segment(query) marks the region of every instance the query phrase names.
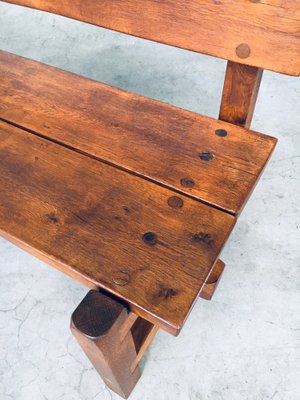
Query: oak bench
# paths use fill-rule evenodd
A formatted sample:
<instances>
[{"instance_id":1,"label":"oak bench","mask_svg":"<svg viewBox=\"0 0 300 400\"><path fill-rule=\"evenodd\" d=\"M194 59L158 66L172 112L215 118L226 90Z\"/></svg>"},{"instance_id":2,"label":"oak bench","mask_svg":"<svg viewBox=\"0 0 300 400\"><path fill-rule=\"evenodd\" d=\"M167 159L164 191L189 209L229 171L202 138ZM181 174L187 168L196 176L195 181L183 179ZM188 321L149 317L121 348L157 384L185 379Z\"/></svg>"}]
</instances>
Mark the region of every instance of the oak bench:
<instances>
[{"instance_id":1,"label":"oak bench","mask_svg":"<svg viewBox=\"0 0 300 400\"><path fill-rule=\"evenodd\" d=\"M8 2L48 11L133 35L224 58L228 60L219 121L128 92L0 50L0 233L7 239L91 288L71 317L71 329L83 349L108 386L123 397L128 397L140 376L139 362L158 329L162 328L174 335L178 334L198 297L211 299L224 269L224 264L219 257L237 219L255 186L276 144L275 138L249 130L263 68L292 75L300 75L299 34L294 32L299 22L299 8L287 0L276 14L277 6L267 0L262 3L197 0L183 2L129 0L61 2L24 0ZM225 17L224 35L217 35L216 26Z\"/></svg>"}]
</instances>

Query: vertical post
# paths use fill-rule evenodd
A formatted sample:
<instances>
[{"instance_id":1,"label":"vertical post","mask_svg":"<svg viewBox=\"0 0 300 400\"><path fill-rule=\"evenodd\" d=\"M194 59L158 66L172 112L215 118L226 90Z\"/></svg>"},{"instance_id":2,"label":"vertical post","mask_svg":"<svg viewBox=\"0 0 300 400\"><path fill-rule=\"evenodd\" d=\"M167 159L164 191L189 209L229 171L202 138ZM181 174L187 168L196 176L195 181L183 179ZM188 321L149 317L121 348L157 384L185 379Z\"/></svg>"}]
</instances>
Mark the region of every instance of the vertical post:
<instances>
[{"instance_id":1,"label":"vertical post","mask_svg":"<svg viewBox=\"0 0 300 400\"><path fill-rule=\"evenodd\" d=\"M158 327L131 312L129 312L125 306L117 300L95 290L91 290L79 305L72 315L71 322L71 331L87 356L108 387L115 392L124 398L128 398L140 377L140 370L138 364L155 335L158 329Z\"/></svg>"},{"instance_id":2,"label":"vertical post","mask_svg":"<svg viewBox=\"0 0 300 400\"><path fill-rule=\"evenodd\" d=\"M74 312L71 319L71 331L87 356L108 387L124 398L128 397L135 386L140 376L140 371L138 367L131 371L131 366L135 361L137 354L130 328L134 322L134 318L129 322L129 315L127 309L120 303L95 290L91 290L83 300Z\"/></svg>"},{"instance_id":3,"label":"vertical post","mask_svg":"<svg viewBox=\"0 0 300 400\"><path fill-rule=\"evenodd\" d=\"M211 300L216 290L221 278L222 274L224 270L225 266L224 262L219 259L215 264L208 278L199 295L202 298L206 300Z\"/></svg>"},{"instance_id":4,"label":"vertical post","mask_svg":"<svg viewBox=\"0 0 300 400\"><path fill-rule=\"evenodd\" d=\"M220 110L219 119L233 124L249 128L251 123L256 102L262 76L263 70L259 68L228 61L224 84L222 99Z\"/></svg>"}]
</instances>

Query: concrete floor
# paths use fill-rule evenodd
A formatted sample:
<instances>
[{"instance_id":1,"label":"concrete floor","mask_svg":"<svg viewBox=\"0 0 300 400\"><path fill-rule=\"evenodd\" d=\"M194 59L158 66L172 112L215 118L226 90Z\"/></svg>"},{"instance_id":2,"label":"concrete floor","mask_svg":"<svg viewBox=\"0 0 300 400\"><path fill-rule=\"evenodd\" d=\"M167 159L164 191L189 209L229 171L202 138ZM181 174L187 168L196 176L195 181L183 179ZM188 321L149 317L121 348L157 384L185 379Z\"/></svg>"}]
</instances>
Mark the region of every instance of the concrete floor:
<instances>
[{"instance_id":1,"label":"concrete floor","mask_svg":"<svg viewBox=\"0 0 300 400\"><path fill-rule=\"evenodd\" d=\"M300 259L299 254L300 232L300 101L300 79L265 72L252 128L280 138L277 149L253 195L245 209L223 254L227 267L222 281L212 302L198 301L180 336L176 339L160 330L147 356L143 375L132 396L131 400L300 400ZM66 400L119 399L107 390L69 333L69 316L88 290L79 284L20 250L4 240L0 240L0 400ZM225 66L223 61L122 35L59 17L0 3L0 48L191 110L217 117Z\"/></svg>"}]
</instances>

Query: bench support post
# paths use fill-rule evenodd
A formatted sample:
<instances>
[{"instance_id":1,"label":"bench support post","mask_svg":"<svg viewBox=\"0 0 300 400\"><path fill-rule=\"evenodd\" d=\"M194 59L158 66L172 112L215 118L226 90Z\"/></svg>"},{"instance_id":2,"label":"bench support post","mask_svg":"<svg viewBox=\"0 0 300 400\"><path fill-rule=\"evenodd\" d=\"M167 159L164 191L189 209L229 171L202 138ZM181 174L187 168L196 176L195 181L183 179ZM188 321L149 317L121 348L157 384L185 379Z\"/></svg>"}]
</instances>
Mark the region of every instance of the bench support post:
<instances>
[{"instance_id":1,"label":"bench support post","mask_svg":"<svg viewBox=\"0 0 300 400\"><path fill-rule=\"evenodd\" d=\"M219 259L215 264L206 282L201 291L199 296L204 299L207 300L211 300L216 290L221 278L222 274L224 270L225 266L224 262Z\"/></svg>"},{"instance_id":2,"label":"bench support post","mask_svg":"<svg viewBox=\"0 0 300 400\"><path fill-rule=\"evenodd\" d=\"M118 301L96 290L91 290L86 296L74 312L71 319L71 331L87 356L108 387L115 392L124 398L128 398L135 386L141 375L138 364L157 330L155 326L149 322L128 311L126 307Z\"/></svg>"},{"instance_id":3,"label":"bench support post","mask_svg":"<svg viewBox=\"0 0 300 400\"><path fill-rule=\"evenodd\" d=\"M249 128L251 123L256 102L262 76L263 70L259 68L228 61L227 66L224 85L221 105L219 119L233 124Z\"/></svg>"}]
</instances>

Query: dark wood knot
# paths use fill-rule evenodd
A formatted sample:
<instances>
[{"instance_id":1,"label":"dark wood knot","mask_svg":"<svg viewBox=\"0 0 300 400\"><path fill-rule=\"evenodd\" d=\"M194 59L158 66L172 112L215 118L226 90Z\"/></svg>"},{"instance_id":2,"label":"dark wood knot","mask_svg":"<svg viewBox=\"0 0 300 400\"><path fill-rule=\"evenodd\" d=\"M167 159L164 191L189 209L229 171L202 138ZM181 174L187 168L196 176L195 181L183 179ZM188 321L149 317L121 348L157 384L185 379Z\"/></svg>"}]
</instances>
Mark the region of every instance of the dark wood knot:
<instances>
[{"instance_id":1,"label":"dark wood knot","mask_svg":"<svg viewBox=\"0 0 300 400\"><path fill-rule=\"evenodd\" d=\"M217 129L215 132L216 135L220 137L226 137L228 133L227 132L225 129Z\"/></svg>"},{"instance_id":2,"label":"dark wood knot","mask_svg":"<svg viewBox=\"0 0 300 400\"><path fill-rule=\"evenodd\" d=\"M48 214L46 216L47 218L50 222L55 224L59 222L59 220L57 216L53 213Z\"/></svg>"},{"instance_id":3,"label":"dark wood knot","mask_svg":"<svg viewBox=\"0 0 300 400\"><path fill-rule=\"evenodd\" d=\"M208 152L203 152L199 154L200 159L204 161L211 161L214 157L214 155L212 153Z\"/></svg>"},{"instance_id":4,"label":"dark wood knot","mask_svg":"<svg viewBox=\"0 0 300 400\"><path fill-rule=\"evenodd\" d=\"M213 242L214 241L211 236L211 235L207 233L200 232L193 235L193 240L197 242L202 242L208 244L210 246Z\"/></svg>"},{"instance_id":5,"label":"dark wood knot","mask_svg":"<svg viewBox=\"0 0 300 400\"><path fill-rule=\"evenodd\" d=\"M174 196L173 196L168 199L168 205L172 208L176 209L184 207L183 206L183 201L180 197Z\"/></svg>"},{"instance_id":6,"label":"dark wood knot","mask_svg":"<svg viewBox=\"0 0 300 400\"><path fill-rule=\"evenodd\" d=\"M147 245L154 246L157 242L157 235L155 233L151 232L147 232L143 234L142 239Z\"/></svg>"},{"instance_id":7,"label":"dark wood knot","mask_svg":"<svg viewBox=\"0 0 300 400\"><path fill-rule=\"evenodd\" d=\"M171 288L162 286L160 289L158 296L159 298L168 299L176 296L177 295L177 291Z\"/></svg>"},{"instance_id":8,"label":"dark wood knot","mask_svg":"<svg viewBox=\"0 0 300 400\"><path fill-rule=\"evenodd\" d=\"M182 178L180 182L183 187L192 188L196 185L195 184L194 180L193 180L189 178Z\"/></svg>"}]
</instances>

